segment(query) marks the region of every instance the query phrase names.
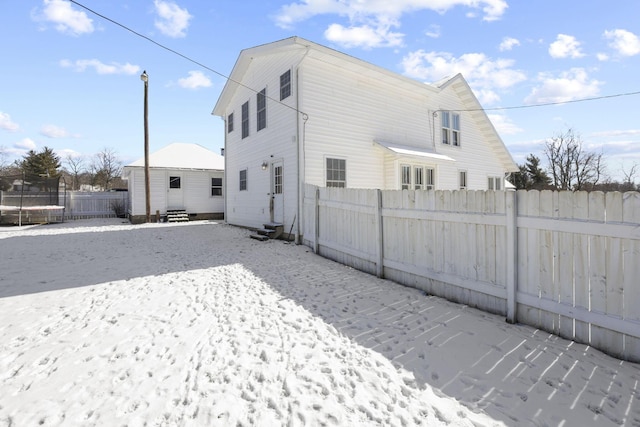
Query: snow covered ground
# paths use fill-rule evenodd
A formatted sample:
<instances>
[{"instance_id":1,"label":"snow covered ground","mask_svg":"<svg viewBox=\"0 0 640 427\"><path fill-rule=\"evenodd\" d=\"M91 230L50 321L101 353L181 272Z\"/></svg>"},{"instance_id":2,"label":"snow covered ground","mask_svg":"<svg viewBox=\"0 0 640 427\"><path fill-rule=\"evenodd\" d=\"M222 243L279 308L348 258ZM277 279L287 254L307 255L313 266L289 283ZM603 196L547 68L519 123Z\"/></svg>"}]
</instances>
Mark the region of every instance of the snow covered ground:
<instances>
[{"instance_id":1,"label":"snow covered ground","mask_svg":"<svg viewBox=\"0 0 640 427\"><path fill-rule=\"evenodd\" d=\"M133 426L422 425L640 426L640 366L615 359L600 352L529 327L506 324L502 318L459 305L354 270L314 255L308 248L279 241L260 242L250 239L246 230L212 222L130 225L114 218L19 228L0 227L0 426L63 425Z\"/></svg>"}]
</instances>

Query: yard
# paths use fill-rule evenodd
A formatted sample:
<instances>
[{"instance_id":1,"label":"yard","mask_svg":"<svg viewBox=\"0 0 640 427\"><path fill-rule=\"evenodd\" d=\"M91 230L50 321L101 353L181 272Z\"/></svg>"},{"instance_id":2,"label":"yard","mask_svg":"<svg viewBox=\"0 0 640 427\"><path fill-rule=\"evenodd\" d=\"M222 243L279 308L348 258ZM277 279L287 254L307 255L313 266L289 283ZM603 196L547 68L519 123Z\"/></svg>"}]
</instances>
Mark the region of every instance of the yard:
<instances>
[{"instance_id":1,"label":"yard","mask_svg":"<svg viewBox=\"0 0 640 427\"><path fill-rule=\"evenodd\" d=\"M248 238L249 231L213 222L131 225L115 218L20 228L0 227L0 426L51 425L141 426L328 425L437 425L640 426L640 366L615 359L598 351L526 326L505 324L504 319L371 276L314 255L309 248L279 241L258 242Z\"/></svg>"}]
</instances>

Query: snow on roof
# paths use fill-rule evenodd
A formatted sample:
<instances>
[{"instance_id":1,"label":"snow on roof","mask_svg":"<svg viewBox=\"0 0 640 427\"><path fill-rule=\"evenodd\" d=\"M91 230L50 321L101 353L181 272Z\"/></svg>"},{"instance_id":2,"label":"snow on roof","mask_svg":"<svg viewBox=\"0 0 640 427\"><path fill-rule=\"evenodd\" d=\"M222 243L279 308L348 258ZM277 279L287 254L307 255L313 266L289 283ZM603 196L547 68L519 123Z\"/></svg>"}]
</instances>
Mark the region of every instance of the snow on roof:
<instances>
[{"instance_id":1,"label":"snow on roof","mask_svg":"<svg viewBox=\"0 0 640 427\"><path fill-rule=\"evenodd\" d=\"M191 143L172 143L149 155L149 166L157 168L191 169L218 170L224 170L224 157L200 145ZM144 167L144 157L126 166L127 167Z\"/></svg>"}]
</instances>

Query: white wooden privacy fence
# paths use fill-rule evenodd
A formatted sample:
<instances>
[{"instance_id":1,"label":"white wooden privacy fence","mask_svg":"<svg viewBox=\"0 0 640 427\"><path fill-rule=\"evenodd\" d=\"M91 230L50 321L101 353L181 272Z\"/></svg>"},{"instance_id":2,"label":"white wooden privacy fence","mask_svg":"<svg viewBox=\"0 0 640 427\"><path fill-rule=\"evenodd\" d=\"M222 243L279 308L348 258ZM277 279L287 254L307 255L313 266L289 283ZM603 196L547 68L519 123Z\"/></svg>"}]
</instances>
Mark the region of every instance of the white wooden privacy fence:
<instances>
[{"instance_id":1,"label":"white wooden privacy fence","mask_svg":"<svg viewBox=\"0 0 640 427\"><path fill-rule=\"evenodd\" d=\"M116 210L120 210L123 215L127 212L128 202L128 192L124 191L120 192L74 192L66 192L66 200L63 200L64 194L60 194L60 204L65 203L65 218L72 219L79 219L101 217L99 218L113 217L117 216Z\"/></svg>"},{"instance_id":2,"label":"white wooden privacy fence","mask_svg":"<svg viewBox=\"0 0 640 427\"><path fill-rule=\"evenodd\" d=\"M640 192L627 193L527 191L389 191L358 189L320 188L308 185L305 189L303 241L317 253L358 269L408 285L445 298L506 316L508 322L521 322L594 347L626 360L640 362Z\"/></svg>"}]
</instances>

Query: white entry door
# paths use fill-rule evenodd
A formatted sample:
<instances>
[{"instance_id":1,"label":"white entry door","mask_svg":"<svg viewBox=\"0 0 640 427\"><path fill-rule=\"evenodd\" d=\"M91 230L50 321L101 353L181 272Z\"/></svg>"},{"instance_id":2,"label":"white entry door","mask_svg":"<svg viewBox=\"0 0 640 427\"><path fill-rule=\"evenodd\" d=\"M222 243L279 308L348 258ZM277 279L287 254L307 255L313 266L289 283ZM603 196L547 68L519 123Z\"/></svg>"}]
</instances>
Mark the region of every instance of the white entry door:
<instances>
[{"instance_id":1,"label":"white entry door","mask_svg":"<svg viewBox=\"0 0 640 427\"><path fill-rule=\"evenodd\" d=\"M271 184L272 210L271 221L278 223L283 223L284 219L284 200L283 193L284 195L283 180L283 165L282 161L276 161L271 164Z\"/></svg>"},{"instance_id":2,"label":"white entry door","mask_svg":"<svg viewBox=\"0 0 640 427\"><path fill-rule=\"evenodd\" d=\"M167 209L184 209L184 194L183 189L184 185L183 178L182 174L174 172L170 172L168 178Z\"/></svg>"}]
</instances>

